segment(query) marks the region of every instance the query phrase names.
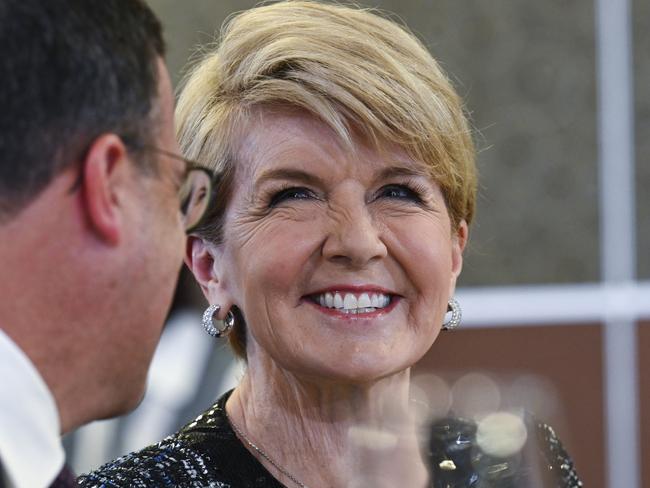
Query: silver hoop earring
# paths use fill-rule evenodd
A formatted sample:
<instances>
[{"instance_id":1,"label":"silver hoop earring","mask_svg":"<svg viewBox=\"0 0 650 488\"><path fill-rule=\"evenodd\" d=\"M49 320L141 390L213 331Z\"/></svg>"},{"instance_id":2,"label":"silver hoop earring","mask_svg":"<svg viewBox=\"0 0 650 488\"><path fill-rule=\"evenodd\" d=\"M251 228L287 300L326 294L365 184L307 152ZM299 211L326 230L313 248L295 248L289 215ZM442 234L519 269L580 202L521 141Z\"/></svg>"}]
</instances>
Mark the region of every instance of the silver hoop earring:
<instances>
[{"instance_id":1,"label":"silver hoop earring","mask_svg":"<svg viewBox=\"0 0 650 488\"><path fill-rule=\"evenodd\" d=\"M207 333L213 337L220 338L228 335L234 326L235 318L232 310L229 310L224 320L222 321L215 318L221 308L219 305L215 304L208 307L205 311L202 318L202 323ZM219 326L215 326L216 323Z\"/></svg>"},{"instance_id":2,"label":"silver hoop earring","mask_svg":"<svg viewBox=\"0 0 650 488\"><path fill-rule=\"evenodd\" d=\"M456 299L451 298L448 303L448 312L451 312L451 316L449 320L442 325L442 330L452 330L458 328L461 322L462 314L460 305Z\"/></svg>"}]
</instances>

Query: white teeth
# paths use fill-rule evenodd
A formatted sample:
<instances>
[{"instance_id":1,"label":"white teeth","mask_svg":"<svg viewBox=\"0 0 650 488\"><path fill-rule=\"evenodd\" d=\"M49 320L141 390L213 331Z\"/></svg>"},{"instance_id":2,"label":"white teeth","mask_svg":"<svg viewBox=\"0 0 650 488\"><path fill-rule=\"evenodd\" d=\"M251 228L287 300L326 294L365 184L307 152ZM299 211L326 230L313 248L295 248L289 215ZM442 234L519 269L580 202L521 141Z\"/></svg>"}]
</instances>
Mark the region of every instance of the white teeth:
<instances>
[{"instance_id":1,"label":"white teeth","mask_svg":"<svg viewBox=\"0 0 650 488\"><path fill-rule=\"evenodd\" d=\"M316 296L315 301L324 307L332 309L338 309L347 313L367 313L372 312L378 309L387 307L390 302L390 296L379 293L362 293L358 296L352 293L346 293L342 294L338 292L328 292Z\"/></svg>"},{"instance_id":2,"label":"white teeth","mask_svg":"<svg viewBox=\"0 0 650 488\"><path fill-rule=\"evenodd\" d=\"M369 295L366 293L362 293L358 299L358 304L357 308L370 308L372 305Z\"/></svg>"},{"instance_id":3,"label":"white teeth","mask_svg":"<svg viewBox=\"0 0 650 488\"><path fill-rule=\"evenodd\" d=\"M348 309L341 309L341 313L342 312L346 314L350 314L352 315L359 314L368 313L376 311L376 309L371 307L370 308L366 308Z\"/></svg>"},{"instance_id":4,"label":"white teeth","mask_svg":"<svg viewBox=\"0 0 650 488\"><path fill-rule=\"evenodd\" d=\"M343 302L343 308L349 310L358 308L358 302L357 297L350 293L346 293Z\"/></svg>"}]
</instances>

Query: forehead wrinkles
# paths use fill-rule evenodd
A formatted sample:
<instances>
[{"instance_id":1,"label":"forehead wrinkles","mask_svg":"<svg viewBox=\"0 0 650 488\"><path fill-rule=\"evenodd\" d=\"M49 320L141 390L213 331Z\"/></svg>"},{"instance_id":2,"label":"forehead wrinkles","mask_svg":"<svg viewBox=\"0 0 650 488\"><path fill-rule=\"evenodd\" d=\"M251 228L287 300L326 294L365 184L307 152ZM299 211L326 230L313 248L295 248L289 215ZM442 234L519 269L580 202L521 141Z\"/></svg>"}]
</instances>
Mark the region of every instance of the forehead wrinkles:
<instances>
[{"instance_id":1,"label":"forehead wrinkles","mask_svg":"<svg viewBox=\"0 0 650 488\"><path fill-rule=\"evenodd\" d=\"M347 144L328 126L311 115L296 111L276 112L265 109L257 109L244 126L240 128L236 153L236 183L241 189L245 188L251 193L258 178L269 168L297 169L317 175L320 179L335 180L345 178L351 178L363 181L380 176L381 168L405 168L404 174L430 175L426 164L412 159L405 149L387 143L379 147L373 147L356 133L352 145ZM393 171L389 176L399 175L399 171Z\"/></svg>"},{"instance_id":2,"label":"forehead wrinkles","mask_svg":"<svg viewBox=\"0 0 650 488\"><path fill-rule=\"evenodd\" d=\"M359 145L348 145L326 124L303 110L290 108L274 109L266 107L256 109L240 132L237 154L242 177L240 182L252 182L264 171L265 167L280 167L293 169L312 170L318 169L319 165L311 166L313 161L334 161L341 162L351 156L355 159L360 159L355 154L360 149ZM329 173L335 169L338 165L328 166Z\"/></svg>"}]
</instances>

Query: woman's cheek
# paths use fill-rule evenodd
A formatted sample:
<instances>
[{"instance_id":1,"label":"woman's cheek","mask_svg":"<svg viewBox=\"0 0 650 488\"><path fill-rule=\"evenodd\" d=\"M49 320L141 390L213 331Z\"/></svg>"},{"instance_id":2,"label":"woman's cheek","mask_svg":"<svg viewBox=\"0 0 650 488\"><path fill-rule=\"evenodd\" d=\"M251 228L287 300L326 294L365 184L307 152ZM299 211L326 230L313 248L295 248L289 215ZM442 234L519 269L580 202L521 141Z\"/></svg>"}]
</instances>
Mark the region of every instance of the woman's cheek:
<instances>
[{"instance_id":1,"label":"woman's cheek","mask_svg":"<svg viewBox=\"0 0 650 488\"><path fill-rule=\"evenodd\" d=\"M268 226L265 232L258 233L241 254L241 264L248 274L276 286L283 284L294 284L307 262L319 248L323 238L318 233L319 224L315 222L294 222Z\"/></svg>"}]
</instances>

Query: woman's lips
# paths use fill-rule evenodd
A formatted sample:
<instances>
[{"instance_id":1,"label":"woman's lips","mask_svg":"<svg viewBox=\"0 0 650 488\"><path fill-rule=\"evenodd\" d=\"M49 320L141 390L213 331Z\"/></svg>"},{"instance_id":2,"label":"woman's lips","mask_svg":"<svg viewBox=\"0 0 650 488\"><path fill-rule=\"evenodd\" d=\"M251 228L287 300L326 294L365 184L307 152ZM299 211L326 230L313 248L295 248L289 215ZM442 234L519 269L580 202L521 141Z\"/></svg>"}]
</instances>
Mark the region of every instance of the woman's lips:
<instances>
[{"instance_id":1,"label":"woman's lips","mask_svg":"<svg viewBox=\"0 0 650 488\"><path fill-rule=\"evenodd\" d=\"M387 307L383 308L375 309L370 308L366 310L358 310L354 312L347 312L340 309L323 307L319 304L311 300L304 300L309 304L317 308L322 313L335 317L348 319L352 320L357 319L364 319L375 318L390 313L395 307L399 301L399 297L393 297Z\"/></svg>"},{"instance_id":2,"label":"woman's lips","mask_svg":"<svg viewBox=\"0 0 650 488\"><path fill-rule=\"evenodd\" d=\"M387 313L393 309L398 300L398 296L385 290L375 287L354 287L347 286L332 288L308 295L305 299L315 306L321 311L330 315L349 318L368 318Z\"/></svg>"}]
</instances>

